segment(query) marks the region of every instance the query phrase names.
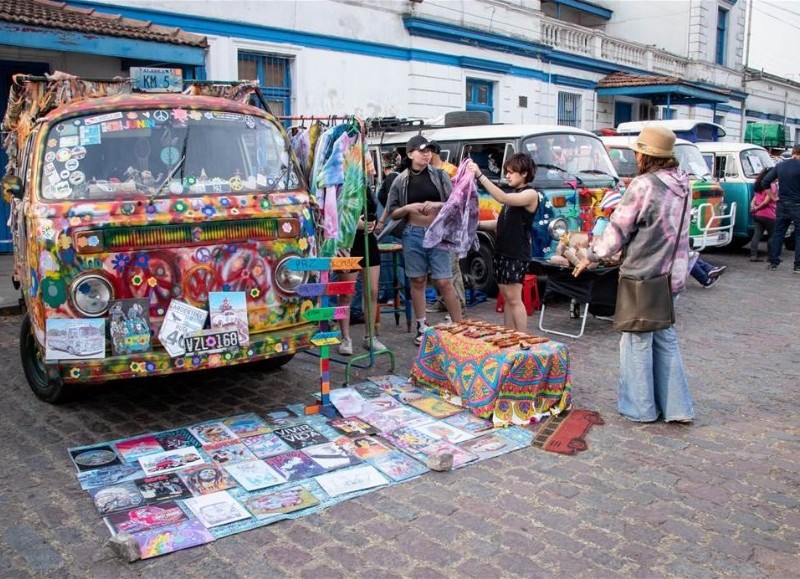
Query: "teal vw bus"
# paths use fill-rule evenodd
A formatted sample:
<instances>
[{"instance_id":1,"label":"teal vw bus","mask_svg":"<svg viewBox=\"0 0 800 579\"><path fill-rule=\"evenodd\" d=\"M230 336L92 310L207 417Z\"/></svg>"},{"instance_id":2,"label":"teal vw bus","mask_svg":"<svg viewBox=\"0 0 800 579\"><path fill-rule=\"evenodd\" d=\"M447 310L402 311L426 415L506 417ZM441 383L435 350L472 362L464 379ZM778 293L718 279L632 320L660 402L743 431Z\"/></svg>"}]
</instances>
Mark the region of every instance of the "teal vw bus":
<instances>
[{"instance_id":1,"label":"teal vw bus","mask_svg":"<svg viewBox=\"0 0 800 579\"><path fill-rule=\"evenodd\" d=\"M754 227L750 207L755 179L764 167L774 167L774 162L763 147L747 143L723 142L698 142L698 146L714 176L723 188L725 203L731 206L736 202L736 212L732 246L741 247L753 236Z\"/></svg>"}]
</instances>

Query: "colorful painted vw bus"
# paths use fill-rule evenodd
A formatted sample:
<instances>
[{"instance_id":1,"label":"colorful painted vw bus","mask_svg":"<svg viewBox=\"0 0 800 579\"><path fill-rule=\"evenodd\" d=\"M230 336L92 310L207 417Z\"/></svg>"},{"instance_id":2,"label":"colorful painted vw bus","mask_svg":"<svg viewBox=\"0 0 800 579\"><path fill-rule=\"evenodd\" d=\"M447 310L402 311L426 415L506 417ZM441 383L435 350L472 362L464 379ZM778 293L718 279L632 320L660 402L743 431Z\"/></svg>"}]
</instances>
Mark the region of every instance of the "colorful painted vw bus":
<instances>
[{"instance_id":1,"label":"colorful painted vw bus","mask_svg":"<svg viewBox=\"0 0 800 579\"><path fill-rule=\"evenodd\" d=\"M747 143L723 142L704 142L697 145L713 175L719 182L724 191L725 201L729 206L736 204L736 219L732 242L734 246L741 247L752 237L754 230L754 223L750 210L755 179L764 167L774 167L774 162L764 147Z\"/></svg>"},{"instance_id":2,"label":"colorful painted vw bus","mask_svg":"<svg viewBox=\"0 0 800 579\"><path fill-rule=\"evenodd\" d=\"M315 209L299 175L284 129L271 114L244 102L258 94L257 87L244 84L221 87L209 84L198 92L227 93L227 97L180 94L136 94L129 86L76 80L71 83L76 94L113 94L99 98L76 98L52 107L27 126L20 122L19 110L7 112L4 126L12 130L16 149L9 147L10 171L2 182L12 197L15 279L20 283L27 311L22 322L20 346L24 374L36 396L57 403L72 386L126 378L155 376L260 361L276 367L309 345L316 326L304 321L300 313L313 305L294 291L309 274L288 270L286 261L315 254ZM209 292L241 292L246 298L249 341L239 348L170 356L158 337L163 324L183 324L176 312L208 310ZM48 320L104 319L107 336L101 359L81 357L47 360ZM150 349L115 356L108 341L109 309L116 300L144 299L151 329ZM10 103L27 93L63 97L58 85L44 79L18 79Z\"/></svg>"},{"instance_id":3,"label":"colorful painted vw bus","mask_svg":"<svg viewBox=\"0 0 800 579\"><path fill-rule=\"evenodd\" d=\"M692 192L692 208L690 230L690 239L693 248L699 251L708 247L721 247L730 243L735 221L736 203L729 208L723 200L723 191L717 180L713 179L700 151L694 143L677 138L674 149L674 154L680 164L681 169L690 175ZM637 166L633 151L629 147L636 140L635 136L611 136L601 138L621 179L626 186L637 173Z\"/></svg>"},{"instance_id":4,"label":"colorful painted vw bus","mask_svg":"<svg viewBox=\"0 0 800 579\"><path fill-rule=\"evenodd\" d=\"M404 156L406 141L417 133L441 144L441 158L457 165L465 158L471 158L486 176L502 187L507 184L502 168L506 160L517 152L529 153L538 167L532 186L544 195L547 210L545 220L532 226L545 233L548 241L541 247L534 247L534 257L547 259L555 249L559 238L568 230L591 231L599 211L599 204L606 192L619 186L619 178L600 139L590 132L576 128L554 125L519 125L509 124L438 128L383 134L372 138L371 146L383 152L398 151ZM476 288L492 295L496 289L493 272L494 237L487 232L479 231L480 250L470 253L466 259L465 273L471 276ZM480 220L496 219L501 206L487 192L480 190ZM375 155L377 161L382 155Z\"/></svg>"}]
</instances>

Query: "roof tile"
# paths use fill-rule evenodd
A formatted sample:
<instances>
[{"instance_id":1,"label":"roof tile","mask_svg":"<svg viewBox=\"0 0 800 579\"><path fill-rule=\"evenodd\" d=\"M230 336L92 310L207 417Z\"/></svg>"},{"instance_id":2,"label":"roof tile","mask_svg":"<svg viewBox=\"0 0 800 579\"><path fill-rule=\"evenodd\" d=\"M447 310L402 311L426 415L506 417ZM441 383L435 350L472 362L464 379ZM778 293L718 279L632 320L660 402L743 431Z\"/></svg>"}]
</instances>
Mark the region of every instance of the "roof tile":
<instances>
[{"instance_id":1,"label":"roof tile","mask_svg":"<svg viewBox=\"0 0 800 579\"><path fill-rule=\"evenodd\" d=\"M209 45L206 37L185 32L178 28L159 26L147 21L125 18L117 14L109 14L90 9L69 6L66 2L51 0L0 0L0 21L64 30L181 45L200 47L204 48Z\"/></svg>"}]
</instances>

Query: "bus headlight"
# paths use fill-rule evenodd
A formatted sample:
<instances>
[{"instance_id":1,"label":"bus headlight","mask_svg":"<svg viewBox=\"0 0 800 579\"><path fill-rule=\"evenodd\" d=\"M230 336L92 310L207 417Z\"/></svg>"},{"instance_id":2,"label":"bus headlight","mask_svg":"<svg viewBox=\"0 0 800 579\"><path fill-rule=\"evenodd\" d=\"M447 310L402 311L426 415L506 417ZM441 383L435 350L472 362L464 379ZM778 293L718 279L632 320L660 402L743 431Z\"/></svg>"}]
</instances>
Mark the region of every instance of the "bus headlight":
<instances>
[{"instance_id":1,"label":"bus headlight","mask_svg":"<svg viewBox=\"0 0 800 579\"><path fill-rule=\"evenodd\" d=\"M558 217L550 221L548 225L548 232L552 239L558 240L567 232L568 226L566 219L562 217Z\"/></svg>"},{"instance_id":2,"label":"bus headlight","mask_svg":"<svg viewBox=\"0 0 800 579\"><path fill-rule=\"evenodd\" d=\"M306 283L309 273L304 271L292 271L287 266L288 261L300 257L295 255L291 255L284 258L280 261L275 270L274 280L277 287L283 294L292 294L296 292L296 288L300 285Z\"/></svg>"},{"instance_id":3,"label":"bus headlight","mask_svg":"<svg viewBox=\"0 0 800 579\"><path fill-rule=\"evenodd\" d=\"M70 296L72 304L79 313L86 317L98 317L103 315L107 311L111 299L113 299L113 290L106 278L98 274L86 274L76 278L72 283L70 289Z\"/></svg>"}]
</instances>

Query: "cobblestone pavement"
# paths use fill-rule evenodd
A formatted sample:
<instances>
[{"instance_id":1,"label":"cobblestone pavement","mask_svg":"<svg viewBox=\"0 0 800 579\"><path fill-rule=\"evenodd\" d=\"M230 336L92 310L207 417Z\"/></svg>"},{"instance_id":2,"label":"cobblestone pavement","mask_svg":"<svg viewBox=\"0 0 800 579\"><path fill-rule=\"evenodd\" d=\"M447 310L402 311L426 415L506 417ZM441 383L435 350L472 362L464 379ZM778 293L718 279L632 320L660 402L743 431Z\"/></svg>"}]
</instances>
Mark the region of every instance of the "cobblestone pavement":
<instances>
[{"instance_id":1,"label":"cobblestone pavement","mask_svg":"<svg viewBox=\"0 0 800 579\"><path fill-rule=\"evenodd\" d=\"M120 562L104 544L110 536L75 477L66 449L262 408L270 405L308 401L317 388L316 359L304 353L275 373L246 370L111 385L67 405L51 406L35 399L25 382L17 355L19 316L0 318L0 362L4 368L0 436L0 576L107 577L336 577L571 576L798 577L800 536L800 423L798 419L800 374L798 287L800 280L786 263L775 273L730 252L710 257L730 267L716 287L705 290L692 281L679 303L677 327L699 416L693 426L630 423L617 415L618 336L607 322L590 318L584 338L569 339L576 406L600 411L607 423L590 431L587 451L571 458L530 448L449 473L435 473L349 501L312 516L242 533L209 545L134 564ZM385 321L381 338L397 352L398 372L406 375L415 352L411 335ZM472 308L471 317L499 321L491 302ZM359 370L355 378L388 371L385 356L370 370ZM345 367L333 364L334 382L342 383ZM563 324L573 324L563 303L557 306Z\"/></svg>"}]
</instances>

